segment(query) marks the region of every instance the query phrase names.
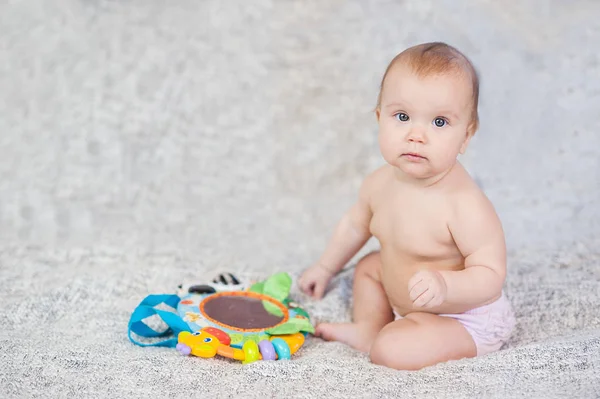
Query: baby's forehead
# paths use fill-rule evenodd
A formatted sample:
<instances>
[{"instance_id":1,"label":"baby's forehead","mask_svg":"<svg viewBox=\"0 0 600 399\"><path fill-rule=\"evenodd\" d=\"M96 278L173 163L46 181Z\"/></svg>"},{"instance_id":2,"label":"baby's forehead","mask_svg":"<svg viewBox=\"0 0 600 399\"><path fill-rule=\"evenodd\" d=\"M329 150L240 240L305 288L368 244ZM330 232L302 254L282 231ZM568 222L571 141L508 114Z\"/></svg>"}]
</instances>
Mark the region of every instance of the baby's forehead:
<instances>
[{"instance_id":1,"label":"baby's forehead","mask_svg":"<svg viewBox=\"0 0 600 399\"><path fill-rule=\"evenodd\" d=\"M464 86L470 88L472 84L467 71L457 65L458 66L443 70L418 70L407 63L396 63L389 71L384 82L384 86L389 81L395 80L399 78L402 79L412 78L416 83L433 80L450 81Z\"/></svg>"},{"instance_id":2,"label":"baby's forehead","mask_svg":"<svg viewBox=\"0 0 600 399\"><path fill-rule=\"evenodd\" d=\"M416 106L420 108L427 109L461 110L472 106L472 85L467 75L458 69L454 71L448 71L424 74L420 74L408 66L399 66L390 69L382 87L380 106L384 108L394 107L402 104Z\"/></svg>"}]
</instances>

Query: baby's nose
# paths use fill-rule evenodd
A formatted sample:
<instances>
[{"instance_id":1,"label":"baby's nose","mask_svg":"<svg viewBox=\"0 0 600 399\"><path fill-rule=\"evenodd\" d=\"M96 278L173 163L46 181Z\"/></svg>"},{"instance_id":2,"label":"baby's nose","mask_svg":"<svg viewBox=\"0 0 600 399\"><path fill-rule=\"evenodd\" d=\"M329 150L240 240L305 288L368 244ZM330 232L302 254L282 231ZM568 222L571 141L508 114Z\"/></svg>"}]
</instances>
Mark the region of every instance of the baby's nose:
<instances>
[{"instance_id":1,"label":"baby's nose","mask_svg":"<svg viewBox=\"0 0 600 399\"><path fill-rule=\"evenodd\" d=\"M421 127L415 126L410 129L408 137L408 141L412 142L416 142L423 143L425 140L425 136L424 131Z\"/></svg>"}]
</instances>

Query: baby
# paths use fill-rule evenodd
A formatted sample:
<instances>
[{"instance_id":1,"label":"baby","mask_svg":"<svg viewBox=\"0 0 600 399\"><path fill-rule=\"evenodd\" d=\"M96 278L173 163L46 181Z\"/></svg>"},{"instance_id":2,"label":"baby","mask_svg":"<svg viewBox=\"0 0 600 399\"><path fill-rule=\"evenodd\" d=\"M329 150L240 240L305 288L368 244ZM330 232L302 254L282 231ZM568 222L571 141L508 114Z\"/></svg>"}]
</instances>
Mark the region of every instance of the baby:
<instances>
[{"instance_id":1,"label":"baby","mask_svg":"<svg viewBox=\"0 0 600 399\"><path fill-rule=\"evenodd\" d=\"M393 59L383 76L376 111L379 126L378 141L385 164L367 177L361 185L356 203L341 219L329 244L318 262L304 272L299 281L300 288L309 295L321 298L329 281L361 248L372 235L380 242L380 250L361 259L356 266L353 288L353 323L322 323L317 326L315 334L327 340L340 341L369 354L372 362L397 369L415 370L441 362L486 354L499 349L508 339L515 325L511 306L503 292L506 270L506 250L503 229L493 206L456 158L464 152L478 127L478 110L479 80L473 65L460 51L444 43L425 43L405 50Z\"/></svg>"}]
</instances>

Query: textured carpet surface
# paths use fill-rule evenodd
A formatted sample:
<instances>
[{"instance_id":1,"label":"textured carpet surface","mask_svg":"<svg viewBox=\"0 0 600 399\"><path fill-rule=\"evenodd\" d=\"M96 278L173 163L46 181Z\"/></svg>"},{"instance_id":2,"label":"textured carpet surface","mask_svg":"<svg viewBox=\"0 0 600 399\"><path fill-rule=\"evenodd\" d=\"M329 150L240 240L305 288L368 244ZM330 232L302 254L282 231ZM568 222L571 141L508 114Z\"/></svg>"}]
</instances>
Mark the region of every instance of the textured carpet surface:
<instances>
[{"instance_id":1,"label":"textured carpet surface","mask_svg":"<svg viewBox=\"0 0 600 399\"><path fill-rule=\"evenodd\" d=\"M596 1L301 1L30 1L0 1L0 326L0 397L383 397L600 397L600 226L600 3ZM445 363L417 372L394 371L369 364L368 358L342 345L310 338L292 362L260 362L246 366L221 359L183 358L173 349L146 349L130 344L125 333L131 311L146 294L172 292L181 281L205 282L221 271L234 271L244 278L264 277L284 269L295 277L318 257L342 212L352 203L362 178L382 163L377 147L374 108L379 81L389 59L409 45L432 40L447 41L466 52L482 75L481 128L462 161L495 204L505 227L509 251L509 273L505 289L517 312L518 327L506 348L489 356ZM335 279L325 300L312 301L292 291L317 320L350 320L352 272L346 271ZM372 240L359 255L377 246Z\"/></svg>"}]
</instances>

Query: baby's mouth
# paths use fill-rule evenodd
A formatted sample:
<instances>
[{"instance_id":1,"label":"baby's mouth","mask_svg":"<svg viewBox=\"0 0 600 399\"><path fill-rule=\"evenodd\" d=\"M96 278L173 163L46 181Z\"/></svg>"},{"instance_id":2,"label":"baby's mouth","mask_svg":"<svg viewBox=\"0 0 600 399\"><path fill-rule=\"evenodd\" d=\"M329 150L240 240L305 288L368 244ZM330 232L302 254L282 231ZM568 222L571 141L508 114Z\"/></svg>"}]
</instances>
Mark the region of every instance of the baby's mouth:
<instances>
[{"instance_id":1,"label":"baby's mouth","mask_svg":"<svg viewBox=\"0 0 600 399\"><path fill-rule=\"evenodd\" d=\"M409 152L411 153L403 153L401 156L401 157L406 158L410 160L426 160L427 158L417 153Z\"/></svg>"}]
</instances>

